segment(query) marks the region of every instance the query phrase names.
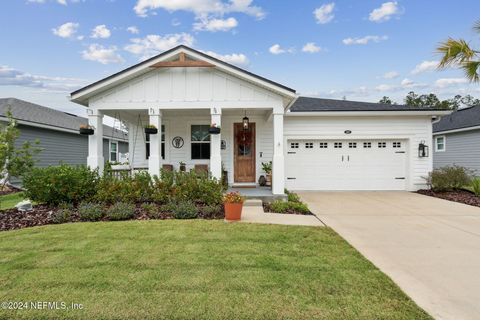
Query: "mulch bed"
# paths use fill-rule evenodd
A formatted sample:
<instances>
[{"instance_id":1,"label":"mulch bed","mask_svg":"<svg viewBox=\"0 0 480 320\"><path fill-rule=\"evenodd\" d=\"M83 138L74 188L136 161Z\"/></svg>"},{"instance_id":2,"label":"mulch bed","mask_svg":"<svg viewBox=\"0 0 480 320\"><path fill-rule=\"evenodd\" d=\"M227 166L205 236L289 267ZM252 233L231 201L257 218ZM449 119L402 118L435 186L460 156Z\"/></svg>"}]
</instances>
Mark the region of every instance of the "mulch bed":
<instances>
[{"instance_id":1,"label":"mulch bed","mask_svg":"<svg viewBox=\"0 0 480 320\"><path fill-rule=\"evenodd\" d=\"M59 208L50 207L45 205L35 205L33 210L28 212L21 212L14 208L0 211L0 231L4 231L51 224L54 224L53 218L54 214ZM138 204L135 210L135 217L131 220L157 220L174 219L173 213L168 212L161 212L161 210L156 211L154 217ZM198 218L205 219L224 219L224 214L223 210L217 213L208 215L204 214L201 207L199 209ZM80 222L80 219L76 210L72 210L72 215L69 222ZM105 216L101 221L110 221Z\"/></svg>"},{"instance_id":2,"label":"mulch bed","mask_svg":"<svg viewBox=\"0 0 480 320\"><path fill-rule=\"evenodd\" d=\"M469 205L474 206L480 207L480 197L478 197L474 194L470 192L465 190L461 190L442 192L435 192L431 190L419 190L418 193L425 195L439 198L447 200L461 203Z\"/></svg>"},{"instance_id":3,"label":"mulch bed","mask_svg":"<svg viewBox=\"0 0 480 320\"><path fill-rule=\"evenodd\" d=\"M290 209L284 212L281 212L281 214L287 214L304 215L313 215L313 213L311 212L305 213L307 212L302 212ZM280 212L276 212L271 208L270 203L266 202L263 202L263 208L265 213L278 213Z\"/></svg>"}]
</instances>

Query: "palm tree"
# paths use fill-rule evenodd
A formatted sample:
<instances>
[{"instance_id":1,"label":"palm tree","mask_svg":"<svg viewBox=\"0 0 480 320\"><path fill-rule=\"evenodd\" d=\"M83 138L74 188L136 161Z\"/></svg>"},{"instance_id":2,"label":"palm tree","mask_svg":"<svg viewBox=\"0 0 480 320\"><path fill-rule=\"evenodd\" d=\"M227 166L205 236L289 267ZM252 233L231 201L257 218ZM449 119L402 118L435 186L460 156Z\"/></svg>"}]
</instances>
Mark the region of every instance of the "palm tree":
<instances>
[{"instance_id":1,"label":"palm tree","mask_svg":"<svg viewBox=\"0 0 480 320\"><path fill-rule=\"evenodd\" d=\"M450 38L446 41L441 43L437 49L437 52L443 55L443 56L438 66L441 69L451 66L456 66L463 70L468 80L472 82L480 82L480 51L472 49L468 43L462 39L457 39ZM480 20L474 24L474 30L480 34Z\"/></svg>"}]
</instances>

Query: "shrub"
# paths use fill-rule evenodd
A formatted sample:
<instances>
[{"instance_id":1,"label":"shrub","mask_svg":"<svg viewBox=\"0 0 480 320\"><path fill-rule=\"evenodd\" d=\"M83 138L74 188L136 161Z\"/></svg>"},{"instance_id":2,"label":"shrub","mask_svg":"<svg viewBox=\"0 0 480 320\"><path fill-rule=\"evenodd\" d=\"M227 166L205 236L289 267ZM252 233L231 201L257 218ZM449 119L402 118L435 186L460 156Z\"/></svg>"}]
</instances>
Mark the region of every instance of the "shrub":
<instances>
[{"instance_id":1,"label":"shrub","mask_svg":"<svg viewBox=\"0 0 480 320\"><path fill-rule=\"evenodd\" d=\"M160 217L160 213L157 207L154 203L144 203L140 205L142 206L141 207L145 212L148 217L152 219L156 219Z\"/></svg>"},{"instance_id":2,"label":"shrub","mask_svg":"<svg viewBox=\"0 0 480 320\"><path fill-rule=\"evenodd\" d=\"M52 218L53 223L59 224L68 222L71 220L72 214L72 210L68 208L62 208L53 213Z\"/></svg>"},{"instance_id":3,"label":"shrub","mask_svg":"<svg viewBox=\"0 0 480 320\"><path fill-rule=\"evenodd\" d=\"M102 204L89 202L83 202L85 203L81 203L78 207L78 213L81 221L96 221L100 220L104 215L103 208Z\"/></svg>"},{"instance_id":4,"label":"shrub","mask_svg":"<svg viewBox=\"0 0 480 320\"><path fill-rule=\"evenodd\" d=\"M171 196L170 200L178 202L189 201L199 204L210 205L221 204L224 190L224 186L217 179L211 178L204 174L198 174L193 171L187 172L174 172L174 184L172 187Z\"/></svg>"},{"instance_id":5,"label":"shrub","mask_svg":"<svg viewBox=\"0 0 480 320\"><path fill-rule=\"evenodd\" d=\"M300 198L296 193L290 192L288 194L287 192L288 202L297 202L297 203L301 202L300 199Z\"/></svg>"},{"instance_id":6,"label":"shrub","mask_svg":"<svg viewBox=\"0 0 480 320\"><path fill-rule=\"evenodd\" d=\"M472 177L472 172L464 167L453 165L455 166L447 166L433 170L429 175L427 182L433 191L447 191L456 190L469 185L471 181Z\"/></svg>"},{"instance_id":7,"label":"shrub","mask_svg":"<svg viewBox=\"0 0 480 320\"><path fill-rule=\"evenodd\" d=\"M107 173L101 178L98 184L97 193L95 197L96 201L112 204L118 202L139 202L152 201L153 199L152 195L153 191L153 182L148 172L142 172L132 175L124 174L118 178L111 175L112 174Z\"/></svg>"},{"instance_id":8,"label":"shrub","mask_svg":"<svg viewBox=\"0 0 480 320\"><path fill-rule=\"evenodd\" d=\"M198 217L198 212L196 207L193 202L188 201L184 201L177 204L174 210L174 217L177 219L194 219Z\"/></svg>"},{"instance_id":9,"label":"shrub","mask_svg":"<svg viewBox=\"0 0 480 320\"><path fill-rule=\"evenodd\" d=\"M471 183L471 185L472 189L475 194L475 195L480 197L480 178L476 177L478 178L473 179Z\"/></svg>"},{"instance_id":10,"label":"shrub","mask_svg":"<svg viewBox=\"0 0 480 320\"><path fill-rule=\"evenodd\" d=\"M202 208L202 218L211 219L220 217L223 215L222 206L220 205L207 205Z\"/></svg>"},{"instance_id":11,"label":"shrub","mask_svg":"<svg viewBox=\"0 0 480 320\"><path fill-rule=\"evenodd\" d=\"M130 203L119 202L114 204L107 210L106 215L110 220L127 220L133 218L135 213L135 205L134 205Z\"/></svg>"},{"instance_id":12,"label":"shrub","mask_svg":"<svg viewBox=\"0 0 480 320\"><path fill-rule=\"evenodd\" d=\"M44 203L50 205L56 205L63 202L77 204L86 200L91 200L95 194L98 181L98 175L97 171L92 171L85 166L70 166L63 164L59 166L52 166L44 168L34 168L25 175L23 179L23 185L26 190L26 196L30 199L38 203Z\"/></svg>"},{"instance_id":13,"label":"shrub","mask_svg":"<svg viewBox=\"0 0 480 320\"><path fill-rule=\"evenodd\" d=\"M276 200L271 203L270 204L270 208L273 212L278 213L286 213L290 212L301 213L307 214L305 213L310 213L310 211L307 206L307 205L301 202L291 202L287 201L287 202L280 200Z\"/></svg>"}]
</instances>

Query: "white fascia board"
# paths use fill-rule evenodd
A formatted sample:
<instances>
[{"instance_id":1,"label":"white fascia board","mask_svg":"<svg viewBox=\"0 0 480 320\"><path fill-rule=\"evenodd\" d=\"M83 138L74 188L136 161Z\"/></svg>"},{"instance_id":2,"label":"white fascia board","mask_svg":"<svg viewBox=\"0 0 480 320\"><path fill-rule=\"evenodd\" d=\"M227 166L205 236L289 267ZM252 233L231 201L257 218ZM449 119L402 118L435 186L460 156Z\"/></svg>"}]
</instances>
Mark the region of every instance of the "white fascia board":
<instances>
[{"instance_id":1,"label":"white fascia board","mask_svg":"<svg viewBox=\"0 0 480 320\"><path fill-rule=\"evenodd\" d=\"M476 130L480 130L480 126L473 126L471 127L461 128L457 129L447 130L435 132L432 134L435 136L447 134L452 133L469 131Z\"/></svg>"},{"instance_id":2,"label":"white fascia board","mask_svg":"<svg viewBox=\"0 0 480 320\"><path fill-rule=\"evenodd\" d=\"M353 116L409 116L433 116L446 115L450 114L450 111L435 111L430 111L336 111L314 112L289 112L285 113L285 116L289 116L296 117L294 116L303 117L321 116L330 117Z\"/></svg>"}]
</instances>

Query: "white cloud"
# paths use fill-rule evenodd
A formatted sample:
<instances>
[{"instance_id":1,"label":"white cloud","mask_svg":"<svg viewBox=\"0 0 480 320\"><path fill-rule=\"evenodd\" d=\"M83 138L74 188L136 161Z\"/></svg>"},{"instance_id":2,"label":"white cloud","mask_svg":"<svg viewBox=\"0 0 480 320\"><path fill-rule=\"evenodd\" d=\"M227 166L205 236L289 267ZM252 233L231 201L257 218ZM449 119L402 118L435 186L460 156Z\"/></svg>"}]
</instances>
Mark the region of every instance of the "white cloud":
<instances>
[{"instance_id":1,"label":"white cloud","mask_svg":"<svg viewBox=\"0 0 480 320\"><path fill-rule=\"evenodd\" d=\"M374 88L378 91L383 92L387 91L391 91L395 89L395 86L386 84L381 84Z\"/></svg>"},{"instance_id":2,"label":"white cloud","mask_svg":"<svg viewBox=\"0 0 480 320\"><path fill-rule=\"evenodd\" d=\"M44 0L27 0L27 3L29 3L44 4L48 1ZM56 3L66 6L68 4L67 0L55 0ZM85 2L85 0L70 0L70 3L74 3Z\"/></svg>"},{"instance_id":3,"label":"white cloud","mask_svg":"<svg viewBox=\"0 0 480 320\"><path fill-rule=\"evenodd\" d=\"M139 29L135 26L131 26L127 28L127 31L132 34L137 34L139 33Z\"/></svg>"},{"instance_id":4,"label":"white cloud","mask_svg":"<svg viewBox=\"0 0 480 320\"><path fill-rule=\"evenodd\" d=\"M226 19L219 19L215 18L211 19L204 18L198 19L198 22L194 23L194 30L201 31L208 31L212 32L223 31L227 31L238 26L238 23L236 19L232 17L230 17Z\"/></svg>"},{"instance_id":5,"label":"white cloud","mask_svg":"<svg viewBox=\"0 0 480 320\"><path fill-rule=\"evenodd\" d=\"M105 26L107 25L97 25L92 31L91 38L100 38L105 39L110 37L111 35L111 31Z\"/></svg>"},{"instance_id":6,"label":"white cloud","mask_svg":"<svg viewBox=\"0 0 480 320\"><path fill-rule=\"evenodd\" d=\"M326 24L330 22L334 19L334 15L333 12L335 5L336 4L332 2L332 3L325 4L315 9L313 13L316 19L318 24Z\"/></svg>"},{"instance_id":7,"label":"white cloud","mask_svg":"<svg viewBox=\"0 0 480 320\"><path fill-rule=\"evenodd\" d=\"M78 30L80 24L71 22L68 22L56 28L52 29L53 34L63 38L69 38L73 37Z\"/></svg>"},{"instance_id":8,"label":"white cloud","mask_svg":"<svg viewBox=\"0 0 480 320\"><path fill-rule=\"evenodd\" d=\"M73 90L83 86L87 81L83 79L60 77L54 77L35 75L6 66L0 66L0 86L17 86L42 89L52 91L60 91L65 92Z\"/></svg>"},{"instance_id":9,"label":"white cloud","mask_svg":"<svg viewBox=\"0 0 480 320\"><path fill-rule=\"evenodd\" d=\"M411 72L411 74L417 74L429 71L434 71L437 67L439 63L439 61L423 61L414 68Z\"/></svg>"},{"instance_id":10,"label":"white cloud","mask_svg":"<svg viewBox=\"0 0 480 320\"><path fill-rule=\"evenodd\" d=\"M282 48L281 47L279 44L275 44L273 45L269 48L269 52L276 55L281 54L286 52L286 50Z\"/></svg>"},{"instance_id":11,"label":"white cloud","mask_svg":"<svg viewBox=\"0 0 480 320\"><path fill-rule=\"evenodd\" d=\"M399 75L399 73L395 71L389 71L391 72L386 72L382 77L385 79L393 79L398 77Z\"/></svg>"},{"instance_id":12,"label":"white cloud","mask_svg":"<svg viewBox=\"0 0 480 320\"><path fill-rule=\"evenodd\" d=\"M305 52L312 53L316 53L321 51L321 48L317 46L316 45L314 42L311 42L307 43L303 46L302 51Z\"/></svg>"},{"instance_id":13,"label":"white cloud","mask_svg":"<svg viewBox=\"0 0 480 320\"><path fill-rule=\"evenodd\" d=\"M249 65L249 61L246 55L240 53L236 53L223 55L210 51L201 51L206 54L218 59L234 65L245 67Z\"/></svg>"},{"instance_id":14,"label":"white cloud","mask_svg":"<svg viewBox=\"0 0 480 320\"><path fill-rule=\"evenodd\" d=\"M369 20L373 22L382 22L390 20L392 16L401 14L401 11L399 7L397 2L389 1L391 2L386 2L382 4L379 8L374 9L369 15Z\"/></svg>"},{"instance_id":15,"label":"white cloud","mask_svg":"<svg viewBox=\"0 0 480 320\"><path fill-rule=\"evenodd\" d=\"M82 58L86 60L94 61L99 62L103 64L116 63L121 63L125 61L117 52L117 47L115 46L105 47L101 45L97 44L91 44L87 50L82 51Z\"/></svg>"},{"instance_id":16,"label":"white cloud","mask_svg":"<svg viewBox=\"0 0 480 320\"><path fill-rule=\"evenodd\" d=\"M468 80L464 78L442 78L435 81L435 86L439 88L444 88L457 85L462 84L468 83Z\"/></svg>"},{"instance_id":17,"label":"white cloud","mask_svg":"<svg viewBox=\"0 0 480 320\"><path fill-rule=\"evenodd\" d=\"M143 38L135 38L130 40L131 43L124 47L125 50L139 56L143 59L153 56L161 52L172 48L181 44L192 46L194 42L194 38L192 35L185 33L179 33L175 34L168 34L164 36L156 35L148 35Z\"/></svg>"},{"instance_id":18,"label":"white cloud","mask_svg":"<svg viewBox=\"0 0 480 320\"><path fill-rule=\"evenodd\" d=\"M67 1L65 0L57 0L57 4L58 3L62 5L66 5L65 6L67 5Z\"/></svg>"},{"instance_id":19,"label":"white cloud","mask_svg":"<svg viewBox=\"0 0 480 320\"><path fill-rule=\"evenodd\" d=\"M237 12L240 13L244 13L255 17L259 19L263 18L265 14L262 8L254 5L252 5L253 0L231 0L227 2L220 0L138 0L134 8L135 13L139 16L145 17L152 11L159 9L163 9L172 12L181 10L193 12L196 16L200 16L204 17L212 15L221 16L225 14Z\"/></svg>"},{"instance_id":20,"label":"white cloud","mask_svg":"<svg viewBox=\"0 0 480 320\"><path fill-rule=\"evenodd\" d=\"M375 36L370 35L360 38L347 38L342 40L342 42L346 45L365 45L369 43L369 42L373 42L377 43L388 39L388 36Z\"/></svg>"}]
</instances>

